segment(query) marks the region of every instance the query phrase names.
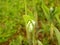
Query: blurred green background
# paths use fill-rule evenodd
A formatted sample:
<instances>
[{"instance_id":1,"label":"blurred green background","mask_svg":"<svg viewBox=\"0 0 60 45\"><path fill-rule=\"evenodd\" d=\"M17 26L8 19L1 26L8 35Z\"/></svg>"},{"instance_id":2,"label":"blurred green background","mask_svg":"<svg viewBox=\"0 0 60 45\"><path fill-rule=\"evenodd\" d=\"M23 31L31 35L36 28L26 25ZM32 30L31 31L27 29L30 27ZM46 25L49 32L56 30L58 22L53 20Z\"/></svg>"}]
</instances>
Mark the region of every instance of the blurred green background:
<instances>
[{"instance_id":1,"label":"blurred green background","mask_svg":"<svg viewBox=\"0 0 60 45\"><path fill-rule=\"evenodd\" d=\"M60 45L60 31L59 33L60 29L60 0L0 0L0 45Z\"/></svg>"}]
</instances>

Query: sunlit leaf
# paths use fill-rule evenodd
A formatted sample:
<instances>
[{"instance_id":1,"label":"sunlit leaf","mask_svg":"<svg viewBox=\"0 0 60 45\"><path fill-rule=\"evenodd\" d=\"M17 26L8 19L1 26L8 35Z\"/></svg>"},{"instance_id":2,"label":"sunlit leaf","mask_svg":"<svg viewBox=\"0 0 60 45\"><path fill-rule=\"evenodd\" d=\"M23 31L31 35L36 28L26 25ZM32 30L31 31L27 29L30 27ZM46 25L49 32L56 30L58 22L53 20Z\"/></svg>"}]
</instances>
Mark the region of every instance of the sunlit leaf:
<instances>
[{"instance_id":1,"label":"sunlit leaf","mask_svg":"<svg viewBox=\"0 0 60 45\"><path fill-rule=\"evenodd\" d=\"M57 28L54 29L55 33L56 37L57 37L58 43L60 45L60 33Z\"/></svg>"}]
</instances>

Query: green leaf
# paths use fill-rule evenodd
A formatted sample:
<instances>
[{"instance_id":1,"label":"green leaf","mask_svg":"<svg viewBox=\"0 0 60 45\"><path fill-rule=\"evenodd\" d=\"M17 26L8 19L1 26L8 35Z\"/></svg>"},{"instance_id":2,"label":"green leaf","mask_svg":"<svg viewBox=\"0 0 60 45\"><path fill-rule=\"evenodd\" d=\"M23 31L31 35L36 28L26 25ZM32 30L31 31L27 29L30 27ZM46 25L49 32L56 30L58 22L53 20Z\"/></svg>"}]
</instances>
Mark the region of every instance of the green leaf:
<instances>
[{"instance_id":1,"label":"green leaf","mask_svg":"<svg viewBox=\"0 0 60 45\"><path fill-rule=\"evenodd\" d=\"M23 18L26 24L30 21L34 20L33 19L30 15L23 15Z\"/></svg>"},{"instance_id":2,"label":"green leaf","mask_svg":"<svg viewBox=\"0 0 60 45\"><path fill-rule=\"evenodd\" d=\"M43 45L41 42L41 41L38 40L38 45Z\"/></svg>"},{"instance_id":3,"label":"green leaf","mask_svg":"<svg viewBox=\"0 0 60 45\"><path fill-rule=\"evenodd\" d=\"M54 13L55 11L55 15L59 15L60 13L60 7L56 7Z\"/></svg>"},{"instance_id":4,"label":"green leaf","mask_svg":"<svg viewBox=\"0 0 60 45\"><path fill-rule=\"evenodd\" d=\"M55 12L55 18L56 18L58 23L60 24L60 17L59 19L60 13L60 7L56 7Z\"/></svg>"},{"instance_id":5,"label":"green leaf","mask_svg":"<svg viewBox=\"0 0 60 45\"><path fill-rule=\"evenodd\" d=\"M56 30L54 30L55 32L56 38L57 36L58 44L60 45L60 33L57 28L53 28Z\"/></svg>"},{"instance_id":6,"label":"green leaf","mask_svg":"<svg viewBox=\"0 0 60 45\"><path fill-rule=\"evenodd\" d=\"M49 15L49 9L43 2L42 4L42 8L44 13L47 20L49 20L50 16Z\"/></svg>"}]
</instances>

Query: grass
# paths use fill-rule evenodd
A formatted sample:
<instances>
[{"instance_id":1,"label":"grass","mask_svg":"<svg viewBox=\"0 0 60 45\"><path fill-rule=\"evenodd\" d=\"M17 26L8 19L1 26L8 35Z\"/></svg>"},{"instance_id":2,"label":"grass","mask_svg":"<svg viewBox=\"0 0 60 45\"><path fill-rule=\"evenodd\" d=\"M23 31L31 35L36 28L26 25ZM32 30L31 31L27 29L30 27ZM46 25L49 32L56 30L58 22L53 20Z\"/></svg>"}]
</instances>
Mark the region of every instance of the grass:
<instances>
[{"instance_id":1,"label":"grass","mask_svg":"<svg viewBox=\"0 0 60 45\"><path fill-rule=\"evenodd\" d=\"M10 0L0 0L0 45L60 45L60 38L59 40L60 36L60 31L59 33L60 29L60 1L58 0L12 0L14 1Z\"/></svg>"}]
</instances>

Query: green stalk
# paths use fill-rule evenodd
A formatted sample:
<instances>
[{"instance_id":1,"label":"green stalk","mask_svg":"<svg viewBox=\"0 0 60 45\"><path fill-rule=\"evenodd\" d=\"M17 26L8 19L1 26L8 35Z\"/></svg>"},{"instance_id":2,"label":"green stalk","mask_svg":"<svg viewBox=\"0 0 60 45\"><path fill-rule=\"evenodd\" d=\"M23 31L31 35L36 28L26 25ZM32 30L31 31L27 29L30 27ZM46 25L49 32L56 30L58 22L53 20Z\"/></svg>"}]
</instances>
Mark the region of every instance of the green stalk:
<instances>
[{"instance_id":1,"label":"green stalk","mask_svg":"<svg viewBox=\"0 0 60 45\"><path fill-rule=\"evenodd\" d=\"M53 29L54 31L53 27L53 23L50 23L50 36L52 40L53 38Z\"/></svg>"},{"instance_id":2,"label":"green stalk","mask_svg":"<svg viewBox=\"0 0 60 45\"><path fill-rule=\"evenodd\" d=\"M27 28L27 22L25 26L26 26L26 27L27 39L27 43L28 41L29 45L31 45L30 40L31 40L31 36L29 30L28 29L30 28ZM27 15L27 2L28 1L24 0L25 8L25 15Z\"/></svg>"},{"instance_id":3,"label":"green stalk","mask_svg":"<svg viewBox=\"0 0 60 45\"><path fill-rule=\"evenodd\" d=\"M27 15L27 4L26 0L24 0L25 8L25 15Z\"/></svg>"},{"instance_id":4,"label":"green stalk","mask_svg":"<svg viewBox=\"0 0 60 45\"><path fill-rule=\"evenodd\" d=\"M36 45L36 35L35 34L38 27L38 18L36 10L36 0L33 0L33 7L34 11L35 23L36 23L34 27L33 34L33 45Z\"/></svg>"}]
</instances>

